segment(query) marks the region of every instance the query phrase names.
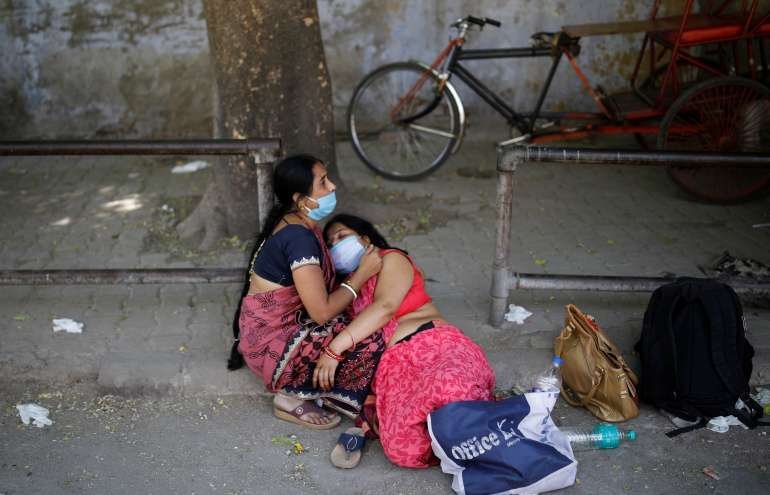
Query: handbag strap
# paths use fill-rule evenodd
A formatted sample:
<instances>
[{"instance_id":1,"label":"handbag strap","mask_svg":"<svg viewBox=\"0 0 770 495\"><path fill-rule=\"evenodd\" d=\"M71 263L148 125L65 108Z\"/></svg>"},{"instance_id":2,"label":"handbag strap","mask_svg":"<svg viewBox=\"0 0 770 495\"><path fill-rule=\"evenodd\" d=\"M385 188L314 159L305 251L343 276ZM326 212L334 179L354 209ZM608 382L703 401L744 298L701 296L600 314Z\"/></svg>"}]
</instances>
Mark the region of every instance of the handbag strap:
<instances>
[{"instance_id":1,"label":"handbag strap","mask_svg":"<svg viewBox=\"0 0 770 495\"><path fill-rule=\"evenodd\" d=\"M563 398L571 405L584 407L591 402L604 378L604 370L600 368L594 370L596 380L592 380L592 386L588 394L582 399L563 382L562 385Z\"/></svg>"},{"instance_id":2,"label":"handbag strap","mask_svg":"<svg viewBox=\"0 0 770 495\"><path fill-rule=\"evenodd\" d=\"M577 330L578 328L594 340L597 350L606 355L610 354L612 358L625 372L629 382L629 387L635 387L639 380L635 373L627 364L620 351L604 332L598 324L595 319L583 313L580 309L573 305L569 305L567 308L568 317L565 325Z\"/></svg>"}]
</instances>

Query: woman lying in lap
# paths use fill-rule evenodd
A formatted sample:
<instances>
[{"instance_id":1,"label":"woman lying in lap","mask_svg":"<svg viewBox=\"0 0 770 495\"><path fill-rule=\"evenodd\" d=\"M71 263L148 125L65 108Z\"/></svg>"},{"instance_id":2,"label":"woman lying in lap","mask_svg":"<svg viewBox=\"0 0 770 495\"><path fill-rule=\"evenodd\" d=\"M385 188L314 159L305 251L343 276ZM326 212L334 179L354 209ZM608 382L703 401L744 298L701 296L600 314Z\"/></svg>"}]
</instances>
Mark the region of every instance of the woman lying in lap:
<instances>
[{"instance_id":1,"label":"woman lying in lap","mask_svg":"<svg viewBox=\"0 0 770 495\"><path fill-rule=\"evenodd\" d=\"M422 272L404 251L391 248L370 222L355 216L340 214L331 219L324 228L324 238L330 247L337 273L349 273L356 269L363 254L370 245L376 246L382 256L382 270L363 284L350 309L354 318L345 331L328 343L332 354L341 355L353 344L369 338L380 329L387 346L380 359L372 386L373 397L368 398L361 416L364 430L371 436L379 435L386 456L395 464L406 467L422 468L439 463L432 453L426 421L428 414L450 402L469 400L489 400L493 399L494 373L481 348L454 326L444 320L425 290ZM321 355L314 370L313 382L325 391L334 387L339 362L327 355Z\"/></svg>"}]
</instances>

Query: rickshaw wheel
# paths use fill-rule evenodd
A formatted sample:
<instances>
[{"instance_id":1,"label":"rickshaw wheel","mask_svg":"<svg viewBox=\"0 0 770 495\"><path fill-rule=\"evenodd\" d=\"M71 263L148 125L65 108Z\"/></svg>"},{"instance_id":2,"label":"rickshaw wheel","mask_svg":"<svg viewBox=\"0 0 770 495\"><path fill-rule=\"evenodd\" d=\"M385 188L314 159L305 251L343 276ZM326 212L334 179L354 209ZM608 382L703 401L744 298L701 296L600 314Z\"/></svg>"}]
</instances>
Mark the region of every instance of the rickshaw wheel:
<instances>
[{"instance_id":1,"label":"rickshaw wheel","mask_svg":"<svg viewBox=\"0 0 770 495\"><path fill-rule=\"evenodd\" d=\"M667 63L656 68L653 73L648 75L640 85L640 89L651 97L654 98L658 97L664 78L669 69L669 64ZM693 85L703 78L703 74L701 70L692 65L686 64L680 64L677 69L676 79L680 87L685 89ZM666 100L673 100L673 90L669 85L669 89L664 97Z\"/></svg>"},{"instance_id":2,"label":"rickshaw wheel","mask_svg":"<svg viewBox=\"0 0 770 495\"><path fill-rule=\"evenodd\" d=\"M688 151L765 153L770 152L770 89L755 81L736 77L726 77L701 82L683 92L674 102L662 120L657 143L658 149ZM673 180L687 192L703 200L720 203L729 203L747 200L770 184L770 167L755 168L725 167L671 167L667 170Z\"/></svg>"}]
</instances>

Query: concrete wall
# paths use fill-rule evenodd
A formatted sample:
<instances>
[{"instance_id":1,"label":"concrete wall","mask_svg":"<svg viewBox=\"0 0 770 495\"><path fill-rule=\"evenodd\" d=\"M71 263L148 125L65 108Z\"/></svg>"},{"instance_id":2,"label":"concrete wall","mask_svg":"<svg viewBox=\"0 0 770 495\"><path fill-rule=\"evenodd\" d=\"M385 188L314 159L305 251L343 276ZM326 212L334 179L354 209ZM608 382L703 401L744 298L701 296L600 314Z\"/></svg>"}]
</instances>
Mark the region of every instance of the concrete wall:
<instances>
[{"instance_id":1,"label":"concrete wall","mask_svg":"<svg viewBox=\"0 0 770 495\"><path fill-rule=\"evenodd\" d=\"M210 74L206 33L201 0L0 0L0 108L9 109L0 113L0 137L87 137L103 135L122 136L175 136L208 135L210 131L212 78Z\"/></svg>"},{"instance_id":2,"label":"concrete wall","mask_svg":"<svg viewBox=\"0 0 770 495\"><path fill-rule=\"evenodd\" d=\"M127 136L160 137L206 136L210 134L212 81L201 0L0 0L0 138ZM471 36L467 48L526 46L531 33L542 30L558 30L561 25L646 17L652 0L318 0L328 62L331 70L338 127L344 127L343 114L353 88L365 73L385 62L413 58L430 61L448 40L450 22L466 14L494 17L504 22L501 29L488 28ZM638 49L638 35L584 39L580 62L592 81L610 90L624 88ZM529 107L548 69L548 59L468 62L478 76L520 108ZM588 109L592 104L567 64L559 69L547 106L557 109ZM470 96L467 101L473 120L490 115L490 110Z\"/></svg>"}]
</instances>

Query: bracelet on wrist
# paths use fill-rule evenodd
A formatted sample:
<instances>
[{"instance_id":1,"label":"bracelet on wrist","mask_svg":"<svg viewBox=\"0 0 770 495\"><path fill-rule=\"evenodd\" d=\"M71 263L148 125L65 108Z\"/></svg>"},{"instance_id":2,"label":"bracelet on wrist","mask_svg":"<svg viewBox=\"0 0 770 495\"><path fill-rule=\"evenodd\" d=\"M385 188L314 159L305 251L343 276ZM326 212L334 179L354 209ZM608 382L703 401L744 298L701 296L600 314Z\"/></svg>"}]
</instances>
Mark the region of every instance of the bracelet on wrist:
<instances>
[{"instance_id":1,"label":"bracelet on wrist","mask_svg":"<svg viewBox=\"0 0 770 495\"><path fill-rule=\"evenodd\" d=\"M353 300L357 299L358 295L357 291L349 284L345 282L344 282L339 285L349 291L353 296Z\"/></svg>"},{"instance_id":2,"label":"bracelet on wrist","mask_svg":"<svg viewBox=\"0 0 770 495\"><path fill-rule=\"evenodd\" d=\"M338 354L333 351L332 351L328 346L323 348L323 353L329 357L339 362L343 361L344 357L343 356Z\"/></svg>"}]
</instances>

